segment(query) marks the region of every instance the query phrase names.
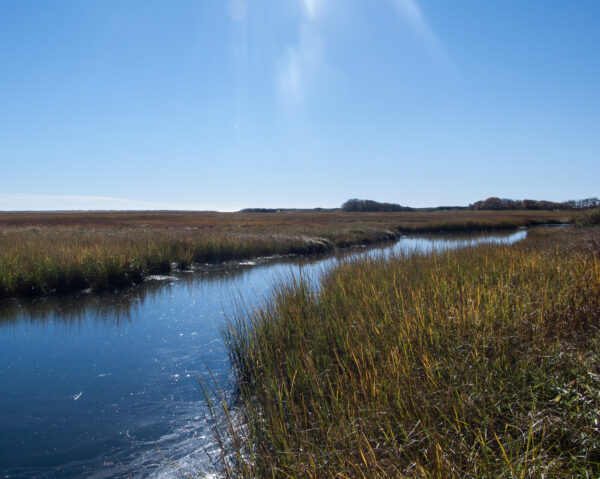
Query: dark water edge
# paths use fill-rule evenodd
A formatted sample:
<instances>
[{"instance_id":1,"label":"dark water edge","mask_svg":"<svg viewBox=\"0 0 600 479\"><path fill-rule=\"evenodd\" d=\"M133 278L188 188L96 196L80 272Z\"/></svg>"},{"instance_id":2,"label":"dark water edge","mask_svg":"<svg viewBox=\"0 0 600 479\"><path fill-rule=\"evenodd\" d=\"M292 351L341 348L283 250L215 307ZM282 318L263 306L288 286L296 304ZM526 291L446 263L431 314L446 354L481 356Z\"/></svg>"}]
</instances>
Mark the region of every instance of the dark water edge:
<instances>
[{"instance_id":1,"label":"dark water edge","mask_svg":"<svg viewBox=\"0 0 600 479\"><path fill-rule=\"evenodd\" d=\"M317 283L320 274L343 259L366 255L387 255L402 251L428 251L473 245L483 241L510 244L526 237L525 230L507 235L452 237L405 237L387 246L352 250L343 254L306 258L274 258L205 267L195 271L151 278L141 285L117 292L83 293L65 296L2 301L0 307L0 477L20 478L71 477L180 477L184 474L210 473L213 468L205 450L215 450L206 408L197 378L212 382L212 374L229 393L233 388L227 355L220 332L226 317L234 314L236 303L253 307L268 298L273 284L299 274ZM175 466L165 457L180 464Z\"/></svg>"}]
</instances>

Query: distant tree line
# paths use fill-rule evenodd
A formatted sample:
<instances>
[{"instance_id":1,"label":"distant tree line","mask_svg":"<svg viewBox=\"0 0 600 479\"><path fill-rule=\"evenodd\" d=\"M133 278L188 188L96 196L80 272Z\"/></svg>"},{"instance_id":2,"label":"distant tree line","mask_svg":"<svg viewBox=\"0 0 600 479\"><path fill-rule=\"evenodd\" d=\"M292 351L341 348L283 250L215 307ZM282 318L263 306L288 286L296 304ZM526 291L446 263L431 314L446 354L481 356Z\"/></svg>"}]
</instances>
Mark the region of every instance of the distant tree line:
<instances>
[{"instance_id":1,"label":"distant tree line","mask_svg":"<svg viewBox=\"0 0 600 479\"><path fill-rule=\"evenodd\" d=\"M541 200L532 200L528 199L522 200L513 200L504 198L490 197L485 200L476 202L470 205L468 209L477 210L561 210L594 208L600 206L600 200L597 198L590 198L579 200L573 200L562 202L556 202Z\"/></svg>"},{"instance_id":2,"label":"distant tree line","mask_svg":"<svg viewBox=\"0 0 600 479\"><path fill-rule=\"evenodd\" d=\"M587 209L596 208L600 206L600 199L595 197L591 198L577 200L570 200L565 203L570 204L572 208L577 209Z\"/></svg>"},{"instance_id":3,"label":"distant tree line","mask_svg":"<svg viewBox=\"0 0 600 479\"><path fill-rule=\"evenodd\" d=\"M381 203L373 200L351 199L341 205L342 210L348 212L393 212L412 211L413 208L402 206L398 204L386 203Z\"/></svg>"},{"instance_id":4,"label":"distant tree line","mask_svg":"<svg viewBox=\"0 0 600 479\"><path fill-rule=\"evenodd\" d=\"M280 211L279 209L269 208L245 208L241 210L238 212L245 213L275 213Z\"/></svg>"},{"instance_id":5,"label":"distant tree line","mask_svg":"<svg viewBox=\"0 0 600 479\"><path fill-rule=\"evenodd\" d=\"M276 213L285 212L308 211L335 211L335 208L328 208L317 207L313 208L245 208L238 211L241 213Z\"/></svg>"},{"instance_id":6,"label":"distant tree line","mask_svg":"<svg viewBox=\"0 0 600 479\"><path fill-rule=\"evenodd\" d=\"M484 200L475 202L466 207L452 206L442 206L431 208L412 208L393 203L378 202L373 200L357 199L350 199L341 205L341 209L346 212L396 212L419 211L460 210L466 209L475 210L558 210L591 209L600 207L600 201L597 197L561 202L556 202L541 200L514 200L505 198L491 197ZM334 211L331 209L320 208L306 209L284 208L246 208L239 211L243 213L273 213L293 211Z\"/></svg>"}]
</instances>

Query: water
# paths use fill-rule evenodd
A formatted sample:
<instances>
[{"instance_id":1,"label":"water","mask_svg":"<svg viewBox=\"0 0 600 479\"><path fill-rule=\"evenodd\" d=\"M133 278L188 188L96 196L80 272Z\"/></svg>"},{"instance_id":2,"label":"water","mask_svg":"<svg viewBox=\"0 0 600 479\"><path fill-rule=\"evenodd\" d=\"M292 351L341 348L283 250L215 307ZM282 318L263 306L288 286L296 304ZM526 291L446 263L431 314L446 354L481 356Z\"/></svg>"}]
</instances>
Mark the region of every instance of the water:
<instances>
[{"instance_id":1,"label":"water","mask_svg":"<svg viewBox=\"0 0 600 479\"><path fill-rule=\"evenodd\" d=\"M284 259L207 267L199 271L155 278L134 289L107 294L80 294L67 297L32 300L11 300L0 304L0 478L140 477L171 478L190 473L208 473L213 470L209 456L215 449L199 379L211 383L213 377L229 392L232 388L230 369L220 332L227 315L233 314L235 303L243 300L248 307L267 297L275 281L300 273L316 284L321 273L341 260L339 255L310 260ZM525 230L510 235L455 239L405 237L388 247L354 251L344 256L387 255L401 251L428 251L466 246L484 242L511 244L526 237Z\"/></svg>"}]
</instances>

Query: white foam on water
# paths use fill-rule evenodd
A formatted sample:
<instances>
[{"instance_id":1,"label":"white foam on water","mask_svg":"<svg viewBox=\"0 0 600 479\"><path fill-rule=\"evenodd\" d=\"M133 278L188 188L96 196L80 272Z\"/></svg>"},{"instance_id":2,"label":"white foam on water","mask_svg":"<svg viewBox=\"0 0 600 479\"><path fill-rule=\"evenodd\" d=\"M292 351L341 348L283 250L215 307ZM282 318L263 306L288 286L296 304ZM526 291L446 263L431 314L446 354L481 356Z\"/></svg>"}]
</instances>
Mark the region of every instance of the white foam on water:
<instances>
[{"instance_id":1,"label":"white foam on water","mask_svg":"<svg viewBox=\"0 0 600 479\"><path fill-rule=\"evenodd\" d=\"M166 281L168 280L173 281L177 281L178 279L177 277L168 275L150 275L145 278L145 281Z\"/></svg>"}]
</instances>

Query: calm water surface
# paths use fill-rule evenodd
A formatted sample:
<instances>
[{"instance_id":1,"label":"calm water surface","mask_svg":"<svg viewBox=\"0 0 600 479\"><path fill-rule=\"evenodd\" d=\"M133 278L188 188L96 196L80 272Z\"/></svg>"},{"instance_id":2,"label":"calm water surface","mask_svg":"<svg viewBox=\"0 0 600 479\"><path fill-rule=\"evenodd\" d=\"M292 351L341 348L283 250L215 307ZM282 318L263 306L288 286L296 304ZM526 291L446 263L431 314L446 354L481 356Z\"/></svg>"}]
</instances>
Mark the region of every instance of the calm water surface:
<instances>
[{"instance_id":1,"label":"calm water surface","mask_svg":"<svg viewBox=\"0 0 600 479\"><path fill-rule=\"evenodd\" d=\"M206 408L197 378L211 381L211 372L228 392L232 389L228 358L219 332L227 316L233 314L235 303L243 300L249 307L268 297L272 286L280 279L300 274L318 284L320 274L344 258L362 255L388 255L394 252L455 248L485 242L509 244L524 238L527 232L520 231L511 235L445 239L406 237L386 247L303 261L285 259L206 267L199 271L152 279L133 289L113 294L82 294L74 296L33 300L11 300L0 304L0 478L36 478L181 477L186 473L209 473L213 468L206 452L214 450ZM177 467L164 457L179 463Z\"/></svg>"}]
</instances>

